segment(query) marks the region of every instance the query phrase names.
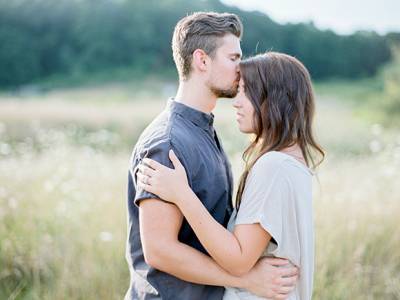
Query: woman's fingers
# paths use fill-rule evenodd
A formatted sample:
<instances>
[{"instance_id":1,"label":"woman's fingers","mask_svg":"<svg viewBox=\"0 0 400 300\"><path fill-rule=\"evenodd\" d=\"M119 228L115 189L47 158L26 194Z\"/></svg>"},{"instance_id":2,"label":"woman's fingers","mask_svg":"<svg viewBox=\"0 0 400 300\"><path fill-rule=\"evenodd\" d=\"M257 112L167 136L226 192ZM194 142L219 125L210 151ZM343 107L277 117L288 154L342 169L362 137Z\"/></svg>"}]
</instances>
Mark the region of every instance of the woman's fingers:
<instances>
[{"instance_id":1,"label":"woman's fingers","mask_svg":"<svg viewBox=\"0 0 400 300\"><path fill-rule=\"evenodd\" d=\"M138 189L142 189L146 191L151 193L156 194L155 188L148 183L145 182L147 181L143 179L144 177L144 175L139 175L139 173L136 175L138 176L137 185Z\"/></svg>"},{"instance_id":2,"label":"woman's fingers","mask_svg":"<svg viewBox=\"0 0 400 300\"><path fill-rule=\"evenodd\" d=\"M291 266L293 267L283 267L279 268L279 274L283 277L297 277L298 273L299 272L297 267Z\"/></svg>"},{"instance_id":3,"label":"woman's fingers","mask_svg":"<svg viewBox=\"0 0 400 300\"><path fill-rule=\"evenodd\" d=\"M283 277L279 280L279 284L282 286L289 287L294 287L296 284L298 278L296 277L298 276L292 276L290 277Z\"/></svg>"},{"instance_id":4,"label":"woman's fingers","mask_svg":"<svg viewBox=\"0 0 400 300\"><path fill-rule=\"evenodd\" d=\"M286 259L272 257L268 257L266 258L261 258L266 262L271 265L276 266L283 266L288 264L290 262Z\"/></svg>"},{"instance_id":5,"label":"woman's fingers","mask_svg":"<svg viewBox=\"0 0 400 300\"><path fill-rule=\"evenodd\" d=\"M163 165L156 161L148 158L143 158L142 162L151 168L155 170L160 169L158 168L164 167Z\"/></svg>"},{"instance_id":6,"label":"woman's fingers","mask_svg":"<svg viewBox=\"0 0 400 300\"><path fill-rule=\"evenodd\" d=\"M144 175L146 175L152 177L156 174L155 170L154 170L151 168L143 164L139 164L138 169L138 171Z\"/></svg>"},{"instance_id":7,"label":"woman's fingers","mask_svg":"<svg viewBox=\"0 0 400 300\"><path fill-rule=\"evenodd\" d=\"M139 182L138 183L138 189L142 189L148 192L156 195L156 192L152 186Z\"/></svg>"},{"instance_id":8,"label":"woman's fingers","mask_svg":"<svg viewBox=\"0 0 400 300\"><path fill-rule=\"evenodd\" d=\"M169 150L169 157L174 166L175 169L182 167L183 167L180 161L176 155L175 154L173 150L171 150L173 149Z\"/></svg>"},{"instance_id":9,"label":"woman's fingers","mask_svg":"<svg viewBox=\"0 0 400 300\"><path fill-rule=\"evenodd\" d=\"M286 294L280 294L276 296L272 299L277 300L284 300L288 299L288 295Z\"/></svg>"},{"instance_id":10,"label":"woman's fingers","mask_svg":"<svg viewBox=\"0 0 400 300\"><path fill-rule=\"evenodd\" d=\"M151 187L151 177L148 176L143 174L140 172L137 173L137 178L140 183L142 183L146 185L150 185Z\"/></svg>"},{"instance_id":11,"label":"woman's fingers","mask_svg":"<svg viewBox=\"0 0 400 300\"><path fill-rule=\"evenodd\" d=\"M275 300L283 300L287 299L289 295L295 288L294 284L293 286L281 286L275 290L276 294L273 298Z\"/></svg>"},{"instance_id":12,"label":"woman's fingers","mask_svg":"<svg viewBox=\"0 0 400 300\"><path fill-rule=\"evenodd\" d=\"M280 287L280 292L281 294L284 289L290 289L290 291L294 289L296 285L297 281L297 277L290 277L284 278L286 277L280 279L282 280L279 281Z\"/></svg>"}]
</instances>

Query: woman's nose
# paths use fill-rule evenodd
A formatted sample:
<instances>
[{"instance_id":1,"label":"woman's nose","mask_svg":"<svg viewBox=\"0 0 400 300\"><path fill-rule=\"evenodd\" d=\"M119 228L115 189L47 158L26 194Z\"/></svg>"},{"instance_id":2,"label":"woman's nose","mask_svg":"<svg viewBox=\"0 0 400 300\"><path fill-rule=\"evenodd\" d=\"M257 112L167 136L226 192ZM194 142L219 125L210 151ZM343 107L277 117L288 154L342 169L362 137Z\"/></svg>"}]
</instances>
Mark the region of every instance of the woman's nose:
<instances>
[{"instance_id":1,"label":"woman's nose","mask_svg":"<svg viewBox=\"0 0 400 300\"><path fill-rule=\"evenodd\" d=\"M238 97L236 97L233 99L233 103L232 104L234 108L239 108L240 106L240 101Z\"/></svg>"}]
</instances>

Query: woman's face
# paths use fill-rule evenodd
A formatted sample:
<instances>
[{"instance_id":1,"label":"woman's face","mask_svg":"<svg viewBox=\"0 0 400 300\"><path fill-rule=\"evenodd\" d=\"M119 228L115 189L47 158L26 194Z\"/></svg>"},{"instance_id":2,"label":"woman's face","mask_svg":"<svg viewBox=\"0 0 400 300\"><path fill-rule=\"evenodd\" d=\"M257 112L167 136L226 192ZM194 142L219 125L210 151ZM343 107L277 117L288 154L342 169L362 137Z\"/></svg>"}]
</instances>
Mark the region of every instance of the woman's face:
<instances>
[{"instance_id":1,"label":"woman's face","mask_svg":"<svg viewBox=\"0 0 400 300\"><path fill-rule=\"evenodd\" d=\"M240 79L239 86L239 91L235 98L234 97L233 105L236 110L236 119L238 123L239 130L244 133L255 133L254 122L255 115L255 111L253 106L251 102L246 95L244 91L245 88L243 79Z\"/></svg>"}]
</instances>

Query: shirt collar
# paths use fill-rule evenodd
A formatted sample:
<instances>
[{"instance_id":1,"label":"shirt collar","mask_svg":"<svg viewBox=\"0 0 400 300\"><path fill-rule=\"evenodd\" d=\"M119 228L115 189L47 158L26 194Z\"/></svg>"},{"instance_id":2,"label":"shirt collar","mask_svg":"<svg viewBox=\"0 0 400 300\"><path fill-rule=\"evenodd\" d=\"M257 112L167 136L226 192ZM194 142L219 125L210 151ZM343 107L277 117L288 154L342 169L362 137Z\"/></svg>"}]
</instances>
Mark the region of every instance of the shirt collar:
<instances>
[{"instance_id":1,"label":"shirt collar","mask_svg":"<svg viewBox=\"0 0 400 300\"><path fill-rule=\"evenodd\" d=\"M201 128L213 134L213 128L214 116L212 113L208 114L195 109L188 106L180 102L175 101L174 98L168 98L167 109L171 111L171 112L175 112L179 114L186 119L190 121Z\"/></svg>"}]
</instances>

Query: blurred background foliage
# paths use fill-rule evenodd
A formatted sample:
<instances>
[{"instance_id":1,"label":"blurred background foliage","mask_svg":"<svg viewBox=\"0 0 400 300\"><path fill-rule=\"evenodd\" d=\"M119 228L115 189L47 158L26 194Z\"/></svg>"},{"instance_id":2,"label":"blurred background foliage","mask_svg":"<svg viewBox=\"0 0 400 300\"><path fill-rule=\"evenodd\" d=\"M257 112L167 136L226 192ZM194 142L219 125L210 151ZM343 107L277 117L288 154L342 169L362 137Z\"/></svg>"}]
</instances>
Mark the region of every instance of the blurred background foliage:
<instances>
[{"instance_id":1,"label":"blurred background foliage","mask_svg":"<svg viewBox=\"0 0 400 300\"><path fill-rule=\"evenodd\" d=\"M173 29L177 21L188 13L201 10L228 11L239 14L243 21L245 29L242 46L245 56L268 50L280 51L296 56L306 64L314 79L339 78L357 78L375 75L380 67L391 59L390 42L399 38L396 34L379 35L373 32L359 32L349 35L339 35L329 30L319 30L311 23L289 24L282 25L275 22L263 13L242 11L236 8L227 6L216 0L197 1L177 0L160 1L152 0L57 0L0 0L0 87L12 87L58 76L81 78L93 73L128 70L143 76L154 72L168 74L174 71L170 45Z\"/></svg>"}]
</instances>

